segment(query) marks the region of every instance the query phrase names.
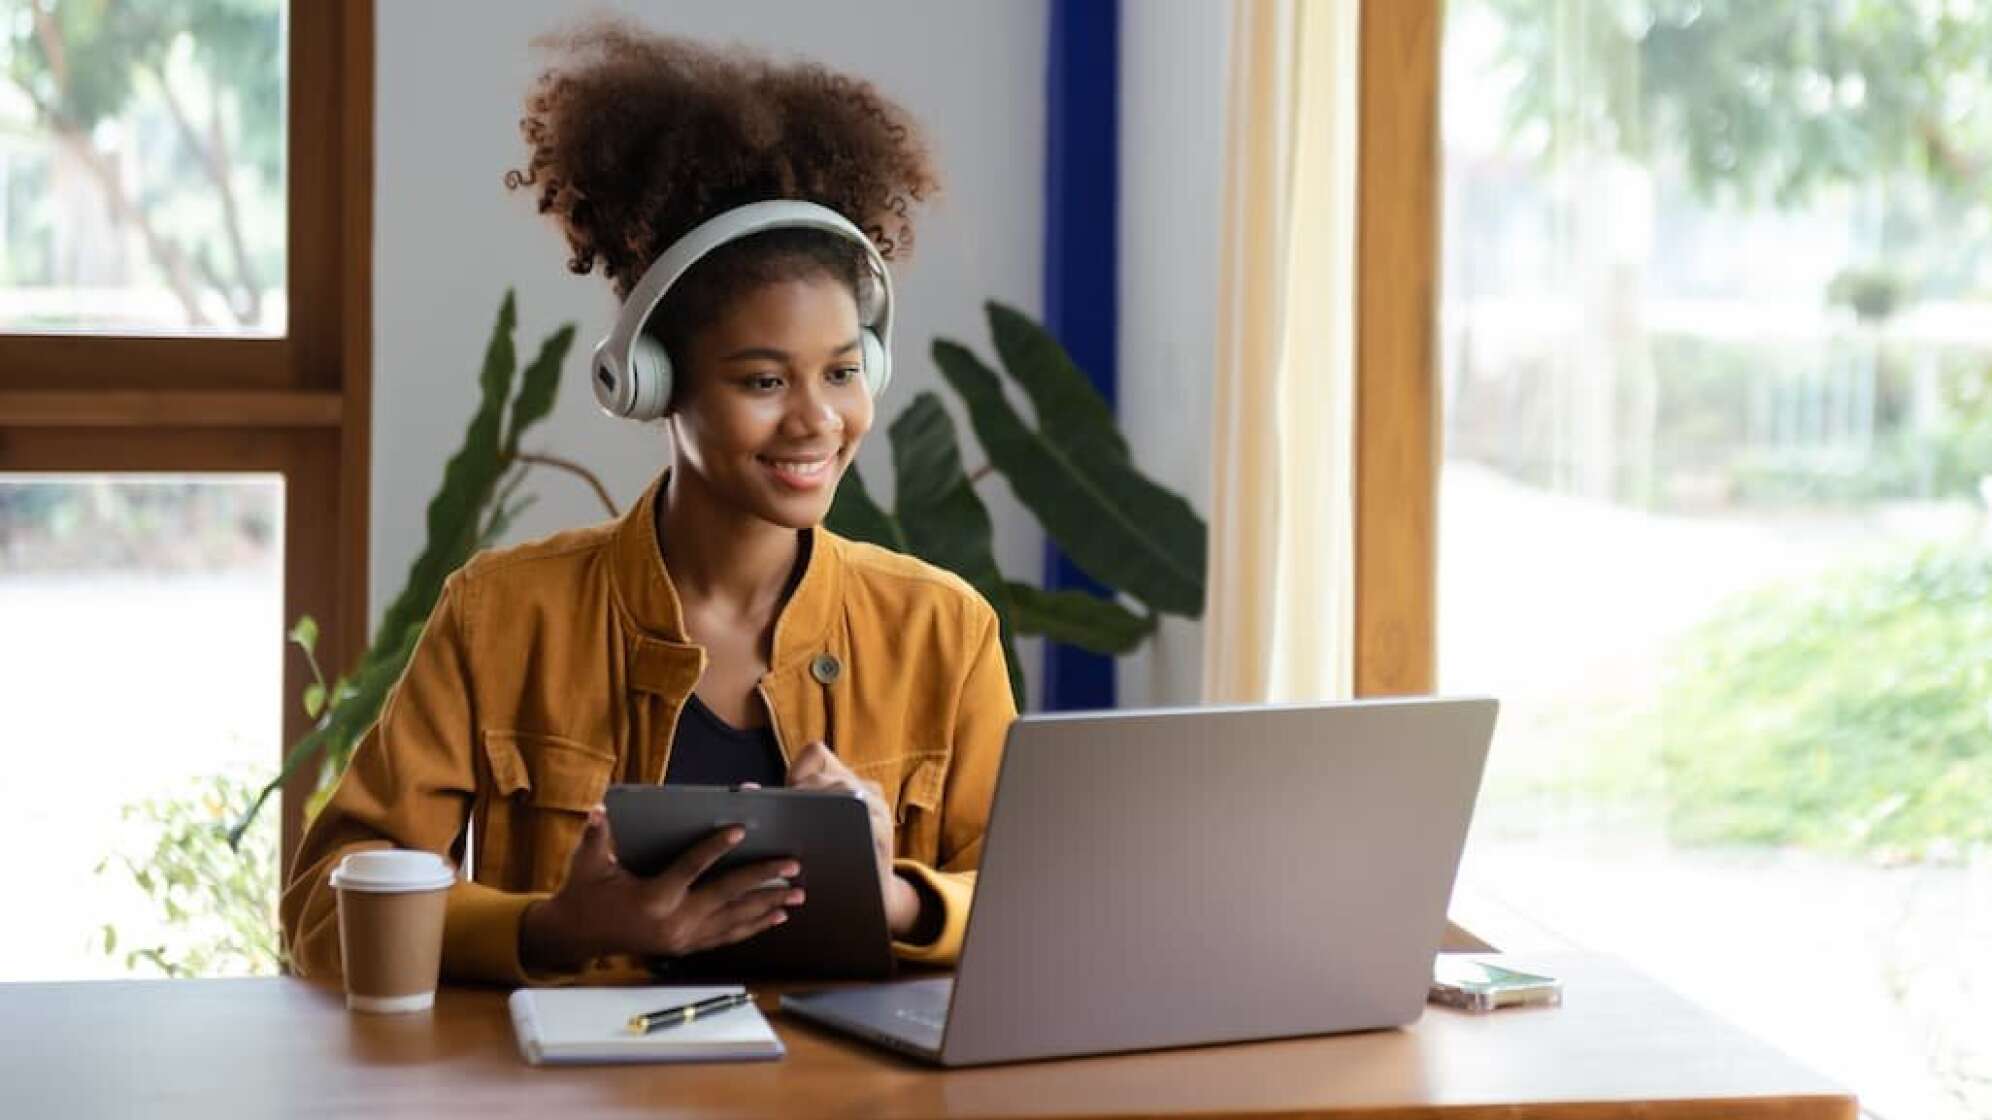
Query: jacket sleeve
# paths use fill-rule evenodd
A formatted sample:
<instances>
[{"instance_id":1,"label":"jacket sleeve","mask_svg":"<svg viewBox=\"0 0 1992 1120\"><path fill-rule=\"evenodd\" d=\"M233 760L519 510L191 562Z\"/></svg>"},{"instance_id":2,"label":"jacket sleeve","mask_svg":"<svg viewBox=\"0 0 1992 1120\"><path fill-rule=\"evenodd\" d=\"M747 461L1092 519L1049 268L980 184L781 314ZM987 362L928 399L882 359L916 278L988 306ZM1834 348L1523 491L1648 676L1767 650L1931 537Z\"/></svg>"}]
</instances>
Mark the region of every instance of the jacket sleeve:
<instances>
[{"instance_id":1,"label":"jacket sleeve","mask_svg":"<svg viewBox=\"0 0 1992 1120\"><path fill-rule=\"evenodd\" d=\"M952 739L951 761L943 795L939 852L933 865L910 859L895 860L895 868L929 892L942 908L942 920L935 940L924 944L895 942L894 950L901 959L917 963L952 965L958 960L967 924L998 767L1008 728L1017 715L996 613L978 597L981 616L980 634L961 689Z\"/></svg>"},{"instance_id":2,"label":"jacket sleeve","mask_svg":"<svg viewBox=\"0 0 1992 1120\"><path fill-rule=\"evenodd\" d=\"M433 851L461 865L467 820L476 786L475 725L461 574L448 578L403 674L386 699L378 722L367 732L331 796L304 833L279 909L292 970L305 977L337 976L342 968L335 898L328 876L349 851L396 847ZM473 882L459 881L449 893L442 959L442 974L449 979L526 982L517 951L522 912L539 896L504 892Z\"/></svg>"}]
</instances>

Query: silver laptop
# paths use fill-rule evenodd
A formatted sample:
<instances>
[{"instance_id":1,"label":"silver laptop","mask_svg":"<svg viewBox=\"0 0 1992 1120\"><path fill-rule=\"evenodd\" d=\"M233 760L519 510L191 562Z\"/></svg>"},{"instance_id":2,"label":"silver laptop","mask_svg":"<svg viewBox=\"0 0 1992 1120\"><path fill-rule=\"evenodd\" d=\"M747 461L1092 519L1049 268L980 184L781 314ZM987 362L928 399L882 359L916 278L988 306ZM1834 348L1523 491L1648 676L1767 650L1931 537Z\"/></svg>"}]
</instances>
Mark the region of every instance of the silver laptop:
<instances>
[{"instance_id":1,"label":"silver laptop","mask_svg":"<svg viewBox=\"0 0 1992 1120\"><path fill-rule=\"evenodd\" d=\"M1429 698L1295 706L1207 708L1027 716L1012 724L1002 761L974 903L956 976L786 996L784 1010L941 1065L960 1066L1393 1027L1416 1021L1421 1013L1493 727L1494 700Z\"/></svg>"}]
</instances>

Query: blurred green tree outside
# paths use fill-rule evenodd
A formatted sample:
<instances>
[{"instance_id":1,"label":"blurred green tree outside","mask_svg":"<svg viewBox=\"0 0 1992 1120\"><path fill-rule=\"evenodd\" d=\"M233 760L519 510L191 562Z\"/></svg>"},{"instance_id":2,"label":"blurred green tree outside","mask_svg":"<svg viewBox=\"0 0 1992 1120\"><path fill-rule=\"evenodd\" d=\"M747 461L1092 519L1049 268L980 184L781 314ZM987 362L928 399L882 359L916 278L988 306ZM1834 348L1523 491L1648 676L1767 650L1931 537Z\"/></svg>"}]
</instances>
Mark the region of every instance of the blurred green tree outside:
<instances>
[{"instance_id":1,"label":"blurred green tree outside","mask_svg":"<svg viewBox=\"0 0 1992 1120\"><path fill-rule=\"evenodd\" d=\"M113 234L134 233L143 248L144 273L127 279L166 288L189 327L246 329L271 327L270 291L281 291L285 273L284 198L286 101L283 0L22 0L0 22L0 140L10 188L0 199L6 242L0 261L0 290L65 285L76 272L117 271L111 262L78 263L73 238L57 234L58 165L80 169L101 195ZM102 313L83 308L43 315L37 326L92 328ZM116 259L98 240L97 254Z\"/></svg>"},{"instance_id":2,"label":"blurred green tree outside","mask_svg":"<svg viewBox=\"0 0 1992 1120\"><path fill-rule=\"evenodd\" d=\"M1834 190L1876 190L1887 198L1879 259L1852 262L1828 298L1882 323L1907 299L1979 297L1992 238L1992 5L1848 0L1478 0L1499 17L1499 55L1511 82L1507 118L1510 143L1552 162L1580 149L1677 171L1701 201L1717 208L1795 210ZM1740 596L1678 641L1658 706L1658 756L1604 764L1590 780L1597 790L1650 790L1658 778L1670 832L1678 841L1794 845L1907 859L1949 859L1992 840L1992 551L1976 536L1839 566L1828 576ZM1771 352L1755 344L1654 337L1661 439L1687 466L1716 464L1738 509L1783 509L1946 498L1977 503L1992 466L1992 373L1981 354L1943 382L1939 424L1919 431L1898 423L1909 395L1902 369L1880 345L1879 440L1861 463L1839 466L1734 454L1747 386ZM1644 782L1613 770L1658 765ZM1891 291L1871 294L1876 276L1887 276Z\"/></svg>"}]
</instances>

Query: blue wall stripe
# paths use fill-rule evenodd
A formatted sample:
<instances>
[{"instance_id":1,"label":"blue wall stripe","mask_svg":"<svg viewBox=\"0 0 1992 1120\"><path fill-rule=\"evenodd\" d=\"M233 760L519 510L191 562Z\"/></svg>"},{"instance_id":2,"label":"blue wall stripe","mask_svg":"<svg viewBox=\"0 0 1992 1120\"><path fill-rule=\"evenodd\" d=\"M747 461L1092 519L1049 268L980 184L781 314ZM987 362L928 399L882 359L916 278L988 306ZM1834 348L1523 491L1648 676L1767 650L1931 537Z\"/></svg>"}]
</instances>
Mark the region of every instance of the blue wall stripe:
<instances>
[{"instance_id":1,"label":"blue wall stripe","mask_svg":"<svg viewBox=\"0 0 1992 1120\"><path fill-rule=\"evenodd\" d=\"M1117 398L1119 127L1119 0L1051 0L1047 76L1044 304L1046 324L1112 406ZM1046 710L1079 710L1115 707L1114 659L1047 642L1040 702ZM1055 589L1082 589L1104 595L1107 590L1084 575L1049 541L1046 550L1046 586Z\"/></svg>"}]
</instances>

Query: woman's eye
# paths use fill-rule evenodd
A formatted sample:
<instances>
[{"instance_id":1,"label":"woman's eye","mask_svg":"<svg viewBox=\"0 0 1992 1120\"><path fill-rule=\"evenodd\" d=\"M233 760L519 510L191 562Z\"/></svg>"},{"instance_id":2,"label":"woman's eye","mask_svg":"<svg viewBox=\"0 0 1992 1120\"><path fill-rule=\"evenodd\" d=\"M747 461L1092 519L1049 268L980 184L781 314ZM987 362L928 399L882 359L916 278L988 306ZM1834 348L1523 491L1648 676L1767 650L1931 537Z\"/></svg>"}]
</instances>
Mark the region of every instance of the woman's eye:
<instances>
[{"instance_id":1,"label":"woman's eye","mask_svg":"<svg viewBox=\"0 0 1992 1120\"><path fill-rule=\"evenodd\" d=\"M829 372L829 378L832 383L840 385L847 383L860 375L860 370L857 366L836 367Z\"/></svg>"},{"instance_id":2,"label":"woman's eye","mask_svg":"<svg viewBox=\"0 0 1992 1120\"><path fill-rule=\"evenodd\" d=\"M752 375L747 381L749 388L756 391L770 391L780 388L782 384L781 378L772 374Z\"/></svg>"}]
</instances>

